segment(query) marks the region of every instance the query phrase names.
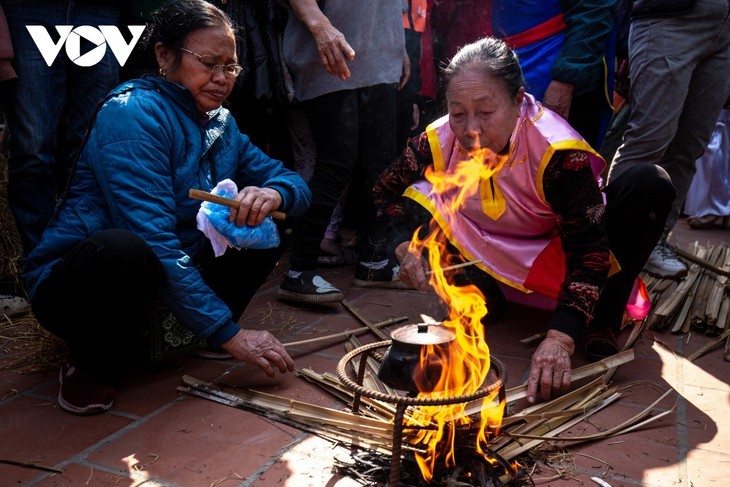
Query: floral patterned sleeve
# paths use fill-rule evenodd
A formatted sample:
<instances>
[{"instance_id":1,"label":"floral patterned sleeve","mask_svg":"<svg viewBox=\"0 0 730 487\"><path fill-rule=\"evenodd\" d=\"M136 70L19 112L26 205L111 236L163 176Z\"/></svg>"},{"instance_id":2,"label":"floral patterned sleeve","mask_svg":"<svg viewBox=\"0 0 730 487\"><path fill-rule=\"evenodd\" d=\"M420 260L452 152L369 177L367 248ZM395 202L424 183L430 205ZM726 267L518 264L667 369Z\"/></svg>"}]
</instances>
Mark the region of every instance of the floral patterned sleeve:
<instances>
[{"instance_id":1,"label":"floral patterned sleeve","mask_svg":"<svg viewBox=\"0 0 730 487\"><path fill-rule=\"evenodd\" d=\"M431 218L426 210L402 196L407 187L413 183L424 178L426 168L433 164L431 151L427 136L425 132L418 137L412 138L405 150L380 176L373 189L373 196L376 213L386 235L386 239L393 248L401 242L410 240L415 230Z\"/></svg>"},{"instance_id":2,"label":"floral patterned sleeve","mask_svg":"<svg viewBox=\"0 0 730 487\"><path fill-rule=\"evenodd\" d=\"M413 137L399 158L384 171L376 182L373 191L374 203L378 218L390 216L395 217L403 216L404 211L404 203L402 195L406 188L416 181L424 178L425 169L433 163L431 152L426 133L424 132L418 137Z\"/></svg>"},{"instance_id":3,"label":"floral patterned sleeve","mask_svg":"<svg viewBox=\"0 0 730 487\"><path fill-rule=\"evenodd\" d=\"M549 327L565 332L577 340L586 324L592 319L595 306L598 300L600 291L605 284L610 267L608 238L603 218L604 208L603 197L593 175L587 153L583 151L557 151L547 166L544 175L544 190L547 201L559 218L558 228L566 258L566 275L558 297L558 306Z\"/></svg>"}]
</instances>

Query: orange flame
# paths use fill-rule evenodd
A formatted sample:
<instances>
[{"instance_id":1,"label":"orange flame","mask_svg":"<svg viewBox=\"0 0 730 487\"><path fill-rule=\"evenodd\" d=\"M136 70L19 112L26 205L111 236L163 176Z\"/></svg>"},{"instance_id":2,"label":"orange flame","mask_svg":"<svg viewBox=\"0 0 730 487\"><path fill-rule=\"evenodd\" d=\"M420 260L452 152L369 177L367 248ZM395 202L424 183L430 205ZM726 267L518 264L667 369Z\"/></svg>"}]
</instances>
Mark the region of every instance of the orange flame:
<instances>
[{"instance_id":1,"label":"orange flame","mask_svg":"<svg viewBox=\"0 0 730 487\"><path fill-rule=\"evenodd\" d=\"M421 241L416 231L409 246L409 252L421 255L426 251L432 272L430 283L448 306L449 314L442 324L456 335L452 344L447 349L424 345L421 354L420 368L433 377L433 364L438 363L441 374L431 392L420 392L419 397L450 397L473 394L485 385L490 367L490 354L481 320L487 313L485 298L476 285L456 286L447 281L447 275L440 270L450 262L444 262L447 242L443 232L438 231L433 221L430 234ZM428 482L432 479L437 460L448 468L456 465L455 450L456 429L477 421L464 414L467 402L444 406L422 406L414 411L409 419L409 425L431 424L431 428L415 428L413 439L417 445L426 451L425 455L415 454L423 478ZM463 206L465 199L479 189L481 181L492 177L503 165L507 157L501 157L485 148L470 154L470 158L443 172L437 172L429 168L424 176L433 186L432 191L447 196L444 200L448 206L441 211L456 212ZM490 437L489 429L499 429L505 404L487 406L496 397L496 393L480 399L483 405L479 422L475 448L478 453L484 455L484 449ZM420 383L417 376L414 382Z\"/></svg>"}]
</instances>

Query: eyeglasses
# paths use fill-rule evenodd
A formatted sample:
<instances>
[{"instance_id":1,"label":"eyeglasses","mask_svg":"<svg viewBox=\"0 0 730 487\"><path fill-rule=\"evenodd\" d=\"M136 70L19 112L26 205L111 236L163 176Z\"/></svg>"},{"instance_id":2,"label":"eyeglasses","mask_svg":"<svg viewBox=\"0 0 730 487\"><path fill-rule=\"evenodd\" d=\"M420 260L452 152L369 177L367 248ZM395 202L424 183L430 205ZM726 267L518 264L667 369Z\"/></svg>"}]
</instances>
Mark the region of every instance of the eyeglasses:
<instances>
[{"instance_id":1,"label":"eyeglasses","mask_svg":"<svg viewBox=\"0 0 730 487\"><path fill-rule=\"evenodd\" d=\"M178 48L182 51L192 55L197 58L199 62L203 65L210 71L214 72L219 71L224 73L228 78L235 78L240 75L243 70L242 66L236 63L230 64L217 64L214 62L210 61L208 56L204 56L184 48Z\"/></svg>"}]
</instances>

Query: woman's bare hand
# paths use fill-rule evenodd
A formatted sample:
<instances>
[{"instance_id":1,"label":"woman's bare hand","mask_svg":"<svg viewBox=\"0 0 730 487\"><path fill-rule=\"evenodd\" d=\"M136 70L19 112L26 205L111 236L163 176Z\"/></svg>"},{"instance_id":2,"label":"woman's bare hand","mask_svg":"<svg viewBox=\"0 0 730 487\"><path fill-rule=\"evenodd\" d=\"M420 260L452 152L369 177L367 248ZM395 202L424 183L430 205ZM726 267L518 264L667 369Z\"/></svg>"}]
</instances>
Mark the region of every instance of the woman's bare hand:
<instances>
[{"instance_id":1,"label":"woman's bare hand","mask_svg":"<svg viewBox=\"0 0 730 487\"><path fill-rule=\"evenodd\" d=\"M395 254L400 266L399 275L399 279L408 285L420 291L429 291L431 288L427 274L429 267L425 258L420 255L416 255L408 251L409 242L403 242L396 247Z\"/></svg>"},{"instance_id":2,"label":"woman's bare hand","mask_svg":"<svg viewBox=\"0 0 730 487\"><path fill-rule=\"evenodd\" d=\"M567 390L571 382L571 357L575 348L574 340L568 335L553 329L547 331L546 337L539 345L532 357L527 389L527 398L530 403L534 403L537 395L538 389L543 400L547 400Z\"/></svg>"},{"instance_id":3,"label":"woman's bare hand","mask_svg":"<svg viewBox=\"0 0 730 487\"><path fill-rule=\"evenodd\" d=\"M244 224L251 226L258 226L269 213L278 209L282 202L282 197L276 190L269 188L262 188L250 186L242 189L235 198L239 203L239 208L231 208L231 214L230 221L234 221L238 227Z\"/></svg>"},{"instance_id":4,"label":"woman's bare hand","mask_svg":"<svg viewBox=\"0 0 730 487\"><path fill-rule=\"evenodd\" d=\"M241 329L230 339L221 346L235 358L256 365L264 371L268 376L273 377L275 373L274 366L282 373L291 372L295 370L294 362L285 350L283 345L268 331L250 330Z\"/></svg>"}]
</instances>

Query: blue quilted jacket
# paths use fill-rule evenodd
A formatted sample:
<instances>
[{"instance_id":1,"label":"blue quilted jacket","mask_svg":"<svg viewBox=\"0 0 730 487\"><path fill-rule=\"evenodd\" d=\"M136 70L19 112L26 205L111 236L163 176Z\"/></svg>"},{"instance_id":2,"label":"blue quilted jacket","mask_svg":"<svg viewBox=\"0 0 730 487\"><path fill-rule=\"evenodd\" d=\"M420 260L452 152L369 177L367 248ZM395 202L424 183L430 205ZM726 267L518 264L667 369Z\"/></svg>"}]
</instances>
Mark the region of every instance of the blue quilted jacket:
<instances>
[{"instance_id":1,"label":"blue quilted jacket","mask_svg":"<svg viewBox=\"0 0 730 487\"><path fill-rule=\"evenodd\" d=\"M74 171L72 180L38 246L28 257L23 275L31 300L40 282L48 275L54 265L73 245L102 230L114 228L129 230L142 237L160 259L166 275L166 284L161 294L162 300L183 324L197 335L217 344L227 341L238 329L228 308L205 283L191 260L205 242L205 237L196 227L195 218L201 202L188 197L189 188L209 191L221 180L231 178L239 187L254 186L274 188L282 195L283 203L279 209L291 216L301 215L311 203L311 193L301 177L255 147L246 135L241 134L230 112L222 107L214 112L207 123L200 122L192 96L184 87L161 78L149 76L122 84L109 94L99 110Z\"/></svg>"}]
</instances>

